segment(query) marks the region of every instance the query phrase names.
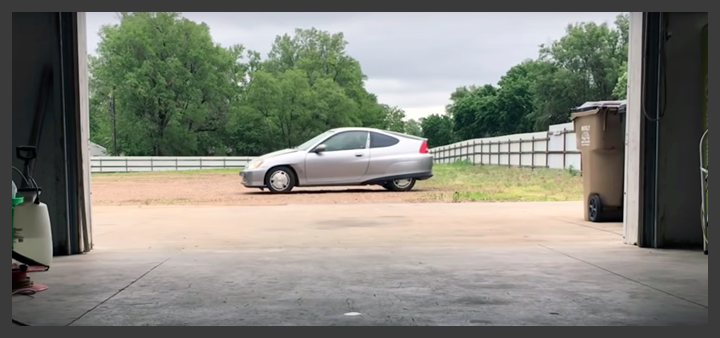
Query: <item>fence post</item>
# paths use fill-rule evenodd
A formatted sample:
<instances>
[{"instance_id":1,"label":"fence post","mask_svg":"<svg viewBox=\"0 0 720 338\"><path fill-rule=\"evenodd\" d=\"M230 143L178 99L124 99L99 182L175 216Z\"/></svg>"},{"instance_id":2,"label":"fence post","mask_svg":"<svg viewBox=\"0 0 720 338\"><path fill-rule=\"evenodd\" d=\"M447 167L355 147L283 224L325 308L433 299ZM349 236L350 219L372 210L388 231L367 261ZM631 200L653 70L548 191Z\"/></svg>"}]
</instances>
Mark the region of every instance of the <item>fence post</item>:
<instances>
[{"instance_id":1,"label":"fence post","mask_svg":"<svg viewBox=\"0 0 720 338\"><path fill-rule=\"evenodd\" d=\"M178 171L179 170L178 159L179 158L175 157L175 171Z\"/></svg>"},{"instance_id":2,"label":"fence post","mask_svg":"<svg viewBox=\"0 0 720 338\"><path fill-rule=\"evenodd\" d=\"M532 143L531 158L532 156L531 165L531 170L534 171L535 165L535 138L533 135L532 139Z\"/></svg>"},{"instance_id":3,"label":"fence post","mask_svg":"<svg viewBox=\"0 0 720 338\"><path fill-rule=\"evenodd\" d=\"M128 158L126 156L125 161L125 167L126 173L129 172Z\"/></svg>"},{"instance_id":4,"label":"fence post","mask_svg":"<svg viewBox=\"0 0 720 338\"><path fill-rule=\"evenodd\" d=\"M567 131L564 127L563 132L563 170L567 169Z\"/></svg>"},{"instance_id":5,"label":"fence post","mask_svg":"<svg viewBox=\"0 0 720 338\"><path fill-rule=\"evenodd\" d=\"M466 152L465 156L466 154L466 161L469 161L469 147L470 147L469 143L468 143L464 145L463 150L464 148Z\"/></svg>"},{"instance_id":6,"label":"fence post","mask_svg":"<svg viewBox=\"0 0 720 338\"><path fill-rule=\"evenodd\" d=\"M509 138L508 140L508 151L507 149L508 157L508 166L510 169L511 165L511 146L512 142Z\"/></svg>"},{"instance_id":7,"label":"fence post","mask_svg":"<svg viewBox=\"0 0 720 338\"><path fill-rule=\"evenodd\" d=\"M223 169L227 169L226 161L226 157L223 157Z\"/></svg>"},{"instance_id":8,"label":"fence post","mask_svg":"<svg viewBox=\"0 0 720 338\"><path fill-rule=\"evenodd\" d=\"M520 142L519 145L519 167L523 167L522 163L523 153L523 142L522 138L518 141Z\"/></svg>"},{"instance_id":9,"label":"fence post","mask_svg":"<svg viewBox=\"0 0 720 338\"><path fill-rule=\"evenodd\" d=\"M200 170L203 170L204 166L203 165L203 160L204 159L200 158Z\"/></svg>"},{"instance_id":10,"label":"fence post","mask_svg":"<svg viewBox=\"0 0 720 338\"><path fill-rule=\"evenodd\" d=\"M480 145L481 149L480 150L481 161L480 162L481 165L484 165L484 142L485 141L481 140Z\"/></svg>"},{"instance_id":11,"label":"fence post","mask_svg":"<svg viewBox=\"0 0 720 338\"><path fill-rule=\"evenodd\" d=\"M545 152L546 156L546 168L550 168L549 158L550 156L550 146L549 148L550 142L550 136L548 132L546 139L545 138L546 144L546 148Z\"/></svg>"},{"instance_id":12,"label":"fence post","mask_svg":"<svg viewBox=\"0 0 720 338\"><path fill-rule=\"evenodd\" d=\"M472 161L473 165L476 165L476 156L477 152L476 145L476 140L473 140L472 151Z\"/></svg>"},{"instance_id":13,"label":"fence post","mask_svg":"<svg viewBox=\"0 0 720 338\"><path fill-rule=\"evenodd\" d=\"M493 165L492 157L493 155L493 141L489 142L489 165ZM498 165L500 164L498 160ZM498 157L499 159L499 154Z\"/></svg>"},{"instance_id":14,"label":"fence post","mask_svg":"<svg viewBox=\"0 0 720 338\"><path fill-rule=\"evenodd\" d=\"M154 158L151 158L151 164L150 169L151 167L151 172L154 172Z\"/></svg>"}]
</instances>

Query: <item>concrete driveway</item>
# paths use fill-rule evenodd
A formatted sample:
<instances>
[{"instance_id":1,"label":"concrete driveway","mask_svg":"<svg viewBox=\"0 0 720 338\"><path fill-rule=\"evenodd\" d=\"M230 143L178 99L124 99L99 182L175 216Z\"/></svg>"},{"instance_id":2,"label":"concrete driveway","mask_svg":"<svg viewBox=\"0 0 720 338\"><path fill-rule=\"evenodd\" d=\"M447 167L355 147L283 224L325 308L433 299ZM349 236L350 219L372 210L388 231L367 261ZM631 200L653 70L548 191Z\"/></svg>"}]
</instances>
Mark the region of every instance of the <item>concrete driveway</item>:
<instances>
[{"instance_id":1,"label":"concrete driveway","mask_svg":"<svg viewBox=\"0 0 720 338\"><path fill-rule=\"evenodd\" d=\"M31 298L13 297L13 318L35 325L466 325L708 325L708 258L698 252L645 250L623 245L621 224L596 225L582 222L582 206L578 203L505 203L501 204L363 204L244 207L95 207L93 216L96 250L85 256L58 259L50 272L31 276L37 282L50 285L50 290Z\"/></svg>"}]
</instances>

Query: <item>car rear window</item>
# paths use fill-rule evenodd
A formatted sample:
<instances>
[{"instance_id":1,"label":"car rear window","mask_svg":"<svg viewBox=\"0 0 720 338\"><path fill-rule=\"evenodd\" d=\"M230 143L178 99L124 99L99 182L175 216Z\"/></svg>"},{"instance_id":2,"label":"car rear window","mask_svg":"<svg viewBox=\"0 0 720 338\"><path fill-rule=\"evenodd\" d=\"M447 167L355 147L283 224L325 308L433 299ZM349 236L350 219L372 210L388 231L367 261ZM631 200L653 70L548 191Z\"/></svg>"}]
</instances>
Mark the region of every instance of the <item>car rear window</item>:
<instances>
[{"instance_id":1,"label":"car rear window","mask_svg":"<svg viewBox=\"0 0 720 338\"><path fill-rule=\"evenodd\" d=\"M371 133L371 148L379 148L390 147L395 145L399 143L399 140L393 137L378 133Z\"/></svg>"}]
</instances>

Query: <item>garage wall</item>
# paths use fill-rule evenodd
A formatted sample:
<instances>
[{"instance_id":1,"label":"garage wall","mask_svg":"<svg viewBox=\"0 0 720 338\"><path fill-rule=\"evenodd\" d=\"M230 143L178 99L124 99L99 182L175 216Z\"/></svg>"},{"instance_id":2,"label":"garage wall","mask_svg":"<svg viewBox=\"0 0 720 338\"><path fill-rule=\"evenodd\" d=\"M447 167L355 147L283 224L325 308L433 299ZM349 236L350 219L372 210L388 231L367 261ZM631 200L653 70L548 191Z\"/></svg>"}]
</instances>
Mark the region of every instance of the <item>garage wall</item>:
<instances>
[{"instance_id":1,"label":"garage wall","mask_svg":"<svg viewBox=\"0 0 720 338\"><path fill-rule=\"evenodd\" d=\"M703 131L702 114L703 93L702 58L702 30L707 23L707 13L670 13L668 18L670 37L666 45L666 96L664 104L664 115L660 123L660 144L658 198L658 245L662 247L687 246L701 246L703 237L700 225L700 213L701 201L699 168L700 164L699 143Z\"/></svg>"},{"instance_id":2,"label":"garage wall","mask_svg":"<svg viewBox=\"0 0 720 338\"><path fill-rule=\"evenodd\" d=\"M89 93L89 82L87 38L86 13L78 12L75 18L75 35L77 39L75 49L77 62L77 96L79 100L76 113L79 114L79 132L75 137L76 149L80 155L78 159L78 168L76 174L78 181L77 189L79 194L78 209L80 227L79 231L80 241L78 251L87 252L93 249L92 228L91 189L91 169L90 134Z\"/></svg>"},{"instance_id":3,"label":"garage wall","mask_svg":"<svg viewBox=\"0 0 720 338\"><path fill-rule=\"evenodd\" d=\"M62 100L60 88L61 82L60 73L60 61L58 28L59 24L57 14L51 13L13 13L12 104L12 165L22 170L23 163L15 158L15 147L28 144L30 137L40 85L43 65L47 64L52 66L54 74L54 91L47 111L36 163L34 177L43 189L42 201L48 205L53 226L54 249L57 254L68 246L68 218L65 155L64 123L61 104ZM19 185L21 179L17 176L12 176Z\"/></svg>"},{"instance_id":4,"label":"garage wall","mask_svg":"<svg viewBox=\"0 0 720 338\"><path fill-rule=\"evenodd\" d=\"M42 201L48 205L52 227L55 255L68 255L86 252L91 248L90 238L83 238L84 229L89 229L89 222L85 215L86 196L85 173L82 150L87 148L83 126L79 83L84 65L78 62L78 55L85 54L86 47L77 43L77 14L52 12L28 13L13 12L12 25L12 70L12 143L11 154L13 167L22 168L23 163L15 158L15 148L29 143L40 88L41 76L44 66L48 65L53 69L54 83L50 101L48 105L35 167L34 176L43 190ZM16 182L20 182L20 177L12 176Z\"/></svg>"},{"instance_id":5,"label":"garage wall","mask_svg":"<svg viewBox=\"0 0 720 338\"><path fill-rule=\"evenodd\" d=\"M643 141L644 137L645 119L642 112L643 88L643 57L644 49L643 40L644 18L642 12L631 12L630 16L628 78L628 104L626 116L625 181L624 238L624 243L630 245L640 245L643 221L643 198L642 194L644 177L643 173L644 161L643 156L644 152Z\"/></svg>"}]
</instances>

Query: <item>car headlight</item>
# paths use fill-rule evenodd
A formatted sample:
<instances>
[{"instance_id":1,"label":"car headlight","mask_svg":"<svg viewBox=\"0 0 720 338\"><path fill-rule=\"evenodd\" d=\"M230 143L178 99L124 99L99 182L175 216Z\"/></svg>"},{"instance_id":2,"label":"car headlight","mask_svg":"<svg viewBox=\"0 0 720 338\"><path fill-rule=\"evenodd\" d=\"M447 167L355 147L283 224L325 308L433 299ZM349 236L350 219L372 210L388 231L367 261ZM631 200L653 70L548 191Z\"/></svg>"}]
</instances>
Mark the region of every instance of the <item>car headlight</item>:
<instances>
[{"instance_id":1,"label":"car headlight","mask_svg":"<svg viewBox=\"0 0 720 338\"><path fill-rule=\"evenodd\" d=\"M263 163L263 161L252 161L254 162L250 162L247 168L249 170L253 170L257 169L261 167Z\"/></svg>"}]
</instances>

